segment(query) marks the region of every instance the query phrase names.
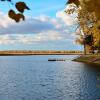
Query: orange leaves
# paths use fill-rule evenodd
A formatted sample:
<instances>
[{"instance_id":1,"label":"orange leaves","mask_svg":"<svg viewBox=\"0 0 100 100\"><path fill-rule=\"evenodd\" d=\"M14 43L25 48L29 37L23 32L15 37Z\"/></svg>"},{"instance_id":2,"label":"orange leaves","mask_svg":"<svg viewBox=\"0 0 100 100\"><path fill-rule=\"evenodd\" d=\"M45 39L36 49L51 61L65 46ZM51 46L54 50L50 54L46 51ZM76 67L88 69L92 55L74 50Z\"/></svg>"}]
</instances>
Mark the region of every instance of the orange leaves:
<instances>
[{"instance_id":1,"label":"orange leaves","mask_svg":"<svg viewBox=\"0 0 100 100\"><path fill-rule=\"evenodd\" d=\"M99 12L100 4L100 0L80 0L82 9L84 9L88 11L90 13L94 13L98 21L99 19L100 21L100 10Z\"/></svg>"}]
</instances>

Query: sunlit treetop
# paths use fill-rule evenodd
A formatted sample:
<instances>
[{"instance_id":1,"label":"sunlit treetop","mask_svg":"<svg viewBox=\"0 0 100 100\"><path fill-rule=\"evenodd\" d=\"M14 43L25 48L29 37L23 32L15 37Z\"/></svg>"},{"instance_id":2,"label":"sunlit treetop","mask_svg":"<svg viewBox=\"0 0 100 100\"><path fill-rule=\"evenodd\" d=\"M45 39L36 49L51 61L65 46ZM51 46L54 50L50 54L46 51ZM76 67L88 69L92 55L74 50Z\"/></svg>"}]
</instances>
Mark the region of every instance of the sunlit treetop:
<instances>
[{"instance_id":1,"label":"sunlit treetop","mask_svg":"<svg viewBox=\"0 0 100 100\"><path fill-rule=\"evenodd\" d=\"M81 8L86 10L91 13L94 13L98 20L100 20L100 10L99 12L100 4L100 0L68 0L67 4L71 4L74 3L78 8L80 5Z\"/></svg>"}]
</instances>

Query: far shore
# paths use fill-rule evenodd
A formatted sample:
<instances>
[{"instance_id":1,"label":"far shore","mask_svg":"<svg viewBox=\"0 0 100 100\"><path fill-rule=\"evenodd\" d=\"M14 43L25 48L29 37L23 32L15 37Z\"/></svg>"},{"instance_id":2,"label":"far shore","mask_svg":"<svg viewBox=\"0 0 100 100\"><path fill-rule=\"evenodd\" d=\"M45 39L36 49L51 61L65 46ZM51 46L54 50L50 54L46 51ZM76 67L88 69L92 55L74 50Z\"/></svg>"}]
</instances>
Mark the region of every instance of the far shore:
<instances>
[{"instance_id":1,"label":"far shore","mask_svg":"<svg viewBox=\"0 0 100 100\"><path fill-rule=\"evenodd\" d=\"M83 51L63 51L49 50L42 51L36 50L37 51L33 50L8 50L4 51L0 51L0 56L12 56L16 55L14 56L27 55L82 55L83 53Z\"/></svg>"}]
</instances>

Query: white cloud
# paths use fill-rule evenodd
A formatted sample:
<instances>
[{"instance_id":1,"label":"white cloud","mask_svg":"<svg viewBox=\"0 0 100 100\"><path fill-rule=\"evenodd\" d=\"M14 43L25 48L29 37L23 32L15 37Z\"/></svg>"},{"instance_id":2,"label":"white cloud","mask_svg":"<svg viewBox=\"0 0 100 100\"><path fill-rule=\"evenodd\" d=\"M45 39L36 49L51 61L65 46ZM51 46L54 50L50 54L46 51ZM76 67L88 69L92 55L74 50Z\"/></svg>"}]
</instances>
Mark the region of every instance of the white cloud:
<instances>
[{"instance_id":1,"label":"white cloud","mask_svg":"<svg viewBox=\"0 0 100 100\"><path fill-rule=\"evenodd\" d=\"M10 44L19 43L26 44L42 42L55 41L59 41L70 40L74 38L72 37L70 32L71 32L69 27L73 26L75 23L75 22L72 17L73 16L67 15L62 11L58 11L56 15L56 18L52 18L48 16L44 15L39 16L34 18L30 18L28 17L23 23L23 21L19 23L16 23L12 20L6 15L1 12L0 13L0 44Z\"/></svg>"},{"instance_id":2,"label":"white cloud","mask_svg":"<svg viewBox=\"0 0 100 100\"><path fill-rule=\"evenodd\" d=\"M0 44L11 44L15 43L15 40L12 40L10 36L8 35L0 35Z\"/></svg>"},{"instance_id":3,"label":"white cloud","mask_svg":"<svg viewBox=\"0 0 100 100\"><path fill-rule=\"evenodd\" d=\"M65 22L65 24L70 26L75 24L76 23L75 18L74 16L67 14L63 11L58 11L56 15L56 17L63 21L64 24Z\"/></svg>"},{"instance_id":4,"label":"white cloud","mask_svg":"<svg viewBox=\"0 0 100 100\"><path fill-rule=\"evenodd\" d=\"M46 32L42 33L41 33L35 36L36 39L40 41L55 41L64 39L63 35L62 35L55 31L47 31L49 32L44 33Z\"/></svg>"},{"instance_id":5,"label":"white cloud","mask_svg":"<svg viewBox=\"0 0 100 100\"><path fill-rule=\"evenodd\" d=\"M65 31L63 30L68 30L68 27L74 25L75 23L74 18L71 18L73 17L69 15L64 13L63 11L58 11L56 15L56 18L52 18L48 16L44 15L39 16L34 18L26 18L26 21L23 22L23 21L19 23L15 23L14 21L9 18L8 17L8 16L2 13L0 13L0 34L31 34L29 33L34 34L42 32L46 31L45 32L50 30L55 31L60 30Z\"/></svg>"},{"instance_id":6,"label":"white cloud","mask_svg":"<svg viewBox=\"0 0 100 100\"><path fill-rule=\"evenodd\" d=\"M49 42L60 41L65 40L67 40L65 39L70 40L66 38L67 36L68 35L61 34L55 31L49 31L47 32L42 32L38 34L14 34L4 35L0 35L0 44L14 44L18 43L23 44L31 44L36 43Z\"/></svg>"},{"instance_id":7,"label":"white cloud","mask_svg":"<svg viewBox=\"0 0 100 100\"><path fill-rule=\"evenodd\" d=\"M0 11L0 28L5 28L9 26L7 25L10 25L14 23L15 22L11 20L7 15Z\"/></svg>"}]
</instances>

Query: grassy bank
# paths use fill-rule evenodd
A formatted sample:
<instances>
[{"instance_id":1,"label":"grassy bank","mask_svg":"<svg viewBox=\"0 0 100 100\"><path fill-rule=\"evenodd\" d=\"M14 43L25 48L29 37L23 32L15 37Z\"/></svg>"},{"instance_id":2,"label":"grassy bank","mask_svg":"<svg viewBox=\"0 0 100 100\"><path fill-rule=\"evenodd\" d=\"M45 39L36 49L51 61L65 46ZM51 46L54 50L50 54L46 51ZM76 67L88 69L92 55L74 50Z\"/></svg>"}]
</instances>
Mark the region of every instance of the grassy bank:
<instances>
[{"instance_id":1,"label":"grassy bank","mask_svg":"<svg viewBox=\"0 0 100 100\"><path fill-rule=\"evenodd\" d=\"M91 63L96 64L100 64L100 55L83 55L73 60L74 61L80 62Z\"/></svg>"}]
</instances>

